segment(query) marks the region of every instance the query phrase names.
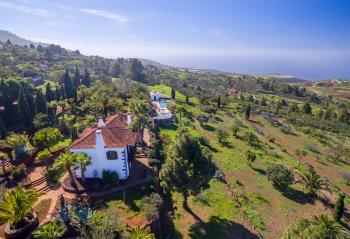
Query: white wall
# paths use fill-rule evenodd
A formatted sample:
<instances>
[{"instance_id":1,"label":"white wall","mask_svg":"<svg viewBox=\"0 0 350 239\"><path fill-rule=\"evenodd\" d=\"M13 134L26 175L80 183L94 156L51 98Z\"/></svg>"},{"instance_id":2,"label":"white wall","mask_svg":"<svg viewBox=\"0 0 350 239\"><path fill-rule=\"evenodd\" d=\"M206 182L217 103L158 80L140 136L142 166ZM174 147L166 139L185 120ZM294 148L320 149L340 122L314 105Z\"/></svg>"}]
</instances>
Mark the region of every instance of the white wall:
<instances>
[{"instance_id":1,"label":"white wall","mask_svg":"<svg viewBox=\"0 0 350 239\"><path fill-rule=\"evenodd\" d=\"M87 168L85 174L85 178L93 178L95 170L97 173L97 177L101 178L103 170L108 170L117 172L119 176L119 179L125 179L130 175L129 168L128 155L127 148L111 148L97 147L99 148L83 149L70 149L71 152L76 153L82 152L87 154L92 159L92 163ZM118 155L118 159L114 160L107 160L106 151L117 151ZM125 162L124 157L122 153L125 149L126 170L126 174L123 170ZM79 168L75 170L75 174L77 177L81 177Z\"/></svg>"}]
</instances>

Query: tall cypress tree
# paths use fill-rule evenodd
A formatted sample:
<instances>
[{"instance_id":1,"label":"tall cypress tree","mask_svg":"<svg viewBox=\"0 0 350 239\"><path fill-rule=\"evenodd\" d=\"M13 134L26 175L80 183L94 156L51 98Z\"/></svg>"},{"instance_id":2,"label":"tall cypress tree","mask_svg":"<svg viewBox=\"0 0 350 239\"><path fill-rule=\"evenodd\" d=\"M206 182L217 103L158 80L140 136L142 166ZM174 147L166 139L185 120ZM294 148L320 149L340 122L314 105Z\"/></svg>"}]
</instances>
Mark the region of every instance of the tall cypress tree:
<instances>
[{"instance_id":1,"label":"tall cypress tree","mask_svg":"<svg viewBox=\"0 0 350 239\"><path fill-rule=\"evenodd\" d=\"M14 117L16 114L16 113L11 100L8 94L8 88L5 82L2 80L0 85L2 94L2 98L4 109L4 124L5 122L6 126L10 126L14 125L17 121L18 120Z\"/></svg>"},{"instance_id":2,"label":"tall cypress tree","mask_svg":"<svg viewBox=\"0 0 350 239\"><path fill-rule=\"evenodd\" d=\"M18 104L20 116L23 123L25 127L27 127L31 126L32 122L32 119L28 103L23 90L22 87L19 94Z\"/></svg>"},{"instance_id":3,"label":"tall cypress tree","mask_svg":"<svg viewBox=\"0 0 350 239\"><path fill-rule=\"evenodd\" d=\"M33 94L31 92L25 91L25 95L28 103L30 112L31 112L31 116L34 117L36 114L36 110Z\"/></svg>"},{"instance_id":4,"label":"tall cypress tree","mask_svg":"<svg viewBox=\"0 0 350 239\"><path fill-rule=\"evenodd\" d=\"M49 102L53 101L55 97L54 98L54 94L49 83L47 83L46 86L46 93L45 91L46 95L46 101Z\"/></svg>"},{"instance_id":5,"label":"tall cypress tree","mask_svg":"<svg viewBox=\"0 0 350 239\"><path fill-rule=\"evenodd\" d=\"M90 87L91 85L91 79L90 75L87 70L86 68L85 70L85 74L83 80L82 79L82 84L86 86L86 87Z\"/></svg>"},{"instance_id":6,"label":"tall cypress tree","mask_svg":"<svg viewBox=\"0 0 350 239\"><path fill-rule=\"evenodd\" d=\"M45 97L43 95L41 90L39 88L36 93L35 104L37 112L40 113L38 112L46 114L47 112L47 107Z\"/></svg>"},{"instance_id":7,"label":"tall cypress tree","mask_svg":"<svg viewBox=\"0 0 350 239\"><path fill-rule=\"evenodd\" d=\"M77 89L80 85L80 76L81 78L80 73L78 67L76 67L75 72L74 78L73 81L74 88Z\"/></svg>"},{"instance_id":8,"label":"tall cypress tree","mask_svg":"<svg viewBox=\"0 0 350 239\"><path fill-rule=\"evenodd\" d=\"M217 103L217 107L220 108L221 106L221 98L222 97L218 96Z\"/></svg>"},{"instance_id":9,"label":"tall cypress tree","mask_svg":"<svg viewBox=\"0 0 350 239\"><path fill-rule=\"evenodd\" d=\"M171 88L171 98L174 99L175 99L176 95L176 92L174 88Z\"/></svg>"},{"instance_id":10,"label":"tall cypress tree","mask_svg":"<svg viewBox=\"0 0 350 239\"><path fill-rule=\"evenodd\" d=\"M56 85L55 92L55 99L56 101L60 101L62 97L61 96L61 90L58 85L57 87Z\"/></svg>"},{"instance_id":11,"label":"tall cypress tree","mask_svg":"<svg viewBox=\"0 0 350 239\"><path fill-rule=\"evenodd\" d=\"M6 135L6 129L5 125L1 116L0 117L0 135L1 139L5 139Z\"/></svg>"},{"instance_id":12,"label":"tall cypress tree","mask_svg":"<svg viewBox=\"0 0 350 239\"><path fill-rule=\"evenodd\" d=\"M75 98L75 91L72 80L70 79L68 69L66 69L66 72L64 76L63 77L63 81L65 92L65 94L67 99L71 98Z\"/></svg>"}]
</instances>

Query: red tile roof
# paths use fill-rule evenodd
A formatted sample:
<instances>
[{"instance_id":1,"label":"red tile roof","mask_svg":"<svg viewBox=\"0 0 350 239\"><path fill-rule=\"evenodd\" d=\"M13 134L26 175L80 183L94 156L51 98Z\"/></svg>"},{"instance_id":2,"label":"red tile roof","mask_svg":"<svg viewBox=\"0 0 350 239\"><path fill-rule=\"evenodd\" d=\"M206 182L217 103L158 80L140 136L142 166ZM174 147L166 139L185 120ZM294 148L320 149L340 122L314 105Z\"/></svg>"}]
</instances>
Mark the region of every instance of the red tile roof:
<instances>
[{"instance_id":1,"label":"red tile roof","mask_svg":"<svg viewBox=\"0 0 350 239\"><path fill-rule=\"evenodd\" d=\"M114 148L125 147L128 145L134 145L136 142L136 134L132 130L128 128L127 121L127 114L118 114L107 117L105 121L105 127L101 128L103 138L106 148ZM79 136L79 138L74 141L70 146L71 149L94 148L96 144L96 133L97 127L92 128L86 128Z\"/></svg>"}]
</instances>

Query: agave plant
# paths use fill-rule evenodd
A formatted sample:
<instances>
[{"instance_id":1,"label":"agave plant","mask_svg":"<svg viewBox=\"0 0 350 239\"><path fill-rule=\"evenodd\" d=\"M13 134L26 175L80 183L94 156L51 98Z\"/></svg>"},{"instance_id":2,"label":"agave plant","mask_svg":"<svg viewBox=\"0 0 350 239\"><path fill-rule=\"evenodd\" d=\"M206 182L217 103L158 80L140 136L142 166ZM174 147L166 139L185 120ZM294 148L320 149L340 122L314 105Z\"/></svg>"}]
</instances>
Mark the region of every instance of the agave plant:
<instances>
[{"instance_id":1,"label":"agave plant","mask_svg":"<svg viewBox=\"0 0 350 239\"><path fill-rule=\"evenodd\" d=\"M23 222L32 217L33 210L33 206L40 194L32 189L25 189L20 186L13 190L6 193L4 199L5 200L0 201L0 224L4 224L7 223L11 225L9 226L16 227L19 223Z\"/></svg>"},{"instance_id":2,"label":"agave plant","mask_svg":"<svg viewBox=\"0 0 350 239\"><path fill-rule=\"evenodd\" d=\"M311 168L302 174L301 175L301 179L297 181L301 183L304 185L305 189L310 196L319 196L319 192L322 190L323 190L331 192L328 181L324 178L323 178L319 175L317 173L314 169Z\"/></svg>"},{"instance_id":3,"label":"agave plant","mask_svg":"<svg viewBox=\"0 0 350 239\"><path fill-rule=\"evenodd\" d=\"M135 227L131 229L130 233L128 238L131 239L155 239L155 235L152 233L151 232L150 227Z\"/></svg>"},{"instance_id":4,"label":"agave plant","mask_svg":"<svg viewBox=\"0 0 350 239\"><path fill-rule=\"evenodd\" d=\"M61 221L57 220L53 221L51 221L39 227L33 234L34 238L43 239L58 239L62 237L66 231L66 227L65 226Z\"/></svg>"}]
</instances>

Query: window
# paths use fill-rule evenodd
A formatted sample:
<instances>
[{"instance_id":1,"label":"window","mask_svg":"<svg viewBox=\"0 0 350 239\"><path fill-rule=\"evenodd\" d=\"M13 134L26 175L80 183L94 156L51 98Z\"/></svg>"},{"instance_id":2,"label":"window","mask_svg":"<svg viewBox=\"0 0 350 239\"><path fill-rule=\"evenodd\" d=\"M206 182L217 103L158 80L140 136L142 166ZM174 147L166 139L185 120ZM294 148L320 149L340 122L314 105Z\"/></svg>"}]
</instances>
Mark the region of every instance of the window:
<instances>
[{"instance_id":1,"label":"window","mask_svg":"<svg viewBox=\"0 0 350 239\"><path fill-rule=\"evenodd\" d=\"M108 151L106 154L108 160L116 160L118 157L118 155L116 151Z\"/></svg>"}]
</instances>

